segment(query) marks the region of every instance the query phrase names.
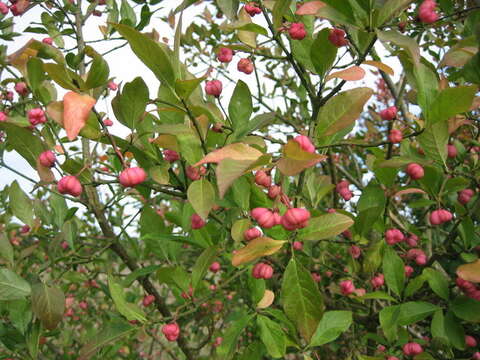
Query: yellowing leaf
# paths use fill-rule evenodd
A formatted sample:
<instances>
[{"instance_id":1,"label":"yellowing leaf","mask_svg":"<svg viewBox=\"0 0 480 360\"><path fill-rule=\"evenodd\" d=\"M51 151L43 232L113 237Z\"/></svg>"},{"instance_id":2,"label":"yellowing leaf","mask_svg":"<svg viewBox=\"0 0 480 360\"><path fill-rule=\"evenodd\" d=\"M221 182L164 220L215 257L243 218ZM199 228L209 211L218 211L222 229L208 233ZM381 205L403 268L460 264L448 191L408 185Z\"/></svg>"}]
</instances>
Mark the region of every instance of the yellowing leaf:
<instances>
[{"instance_id":1,"label":"yellowing leaf","mask_svg":"<svg viewBox=\"0 0 480 360\"><path fill-rule=\"evenodd\" d=\"M326 6L326 4L321 1L311 1L306 3L305 3L298 8L296 12L297 15L315 15L318 11L320 9Z\"/></svg>"},{"instance_id":2,"label":"yellowing leaf","mask_svg":"<svg viewBox=\"0 0 480 360\"><path fill-rule=\"evenodd\" d=\"M381 62L377 61L366 60L361 64L368 65L375 67L380 70L388 74L393 76L394 74L394 70L389 66Z\"/></svg>"},{"instance_id":3,"label":"yellowing leaf","mask_svg":"<svg viewBox=\"0 0 480 360\"><path fill-rule=\"evenodd\" d=\"M273 302L275 298L275 294L270 290L266 289L263 297L259 302L257 305L257 308L262 309L268 308Z\"/></svg>"},{"instance_id":4,"label":"yellowing leaf","mask_svg":"<svg viewBox=\"0 0 480 360\"><path fill-rule=\"evenodd\" d=\"M179 151L179 147L178 142L175 136L173 135L163 134L165 135L161 135L154 139L153 143L158 146L165 149L173 150L178 152Z\"/></svg>"},{"instance_id":5,"label":"yellowing leaf","mask_svg":"<svg viewBox=\"0 0 480 360\"><path fill-rule=\"evenodd\" d=\"M198 166L207 163L218 163L224 159L228 158L234 160L255 160L259 158L263 153L258 150L243 143L234 143L214 151L208 154L200 161L192 166Z\"/></svg>"},{"instance_id":6,"label":"yellowing leaf","mask_svg":"<svg viewBox=\"0 0 480 360\"><path fill-rule=\"evenodd\" d=\"M63 100L63 125L67 133L68 140L74 140L77 136L88 120L89 114L96 102L95 99L87 95L81 95L72 91L65 93Z\"/></svg>"},{"instance_id":7,"label":"yellowing leaf","mask_svg":"<svg viewBox=\"0 0 480 360\"><path fill-rule=\"evenodd\" d=\"M266 237L261 237L253 240L241 249L236 251L232 258L232 266L238 266L252 261L263 256L271 255L275 253L282 248L283 244L287 242L280 240L276 240Z\"/></svg>"},{"instance_id":8,"label":"yellowing leaf","mask_svg":"<svg viewBox=\"0 0 480 360\"><path fill-rule=\"evenodd\" d=\"M205 179L201 179L193 182L190 185L187 192L187 197L190 203L195 211L202 219L206 220L210 211L215 203L215 191L212 185L209 181Z\"/></svg>"},{"instance_id":9,"label":"yellowing leaf","mask_svg":"<svg viewBox=\"0 0 480 360\"><path fill-rule=\"evenodd\" d=\"M365 70L358 66L352 66L352 67L336 72L334 72L328 75L325 80L327 81L334 78L339 78L346 81L357 81L363 79L365 76Z\"/></svg>"},{"instance_id":10,"label":"yellowing leaf","mask_svg":"<svg viewBox=\"0 0 480 360\"><path fill-rule=\"evenodd\" d=\"M299 239L304 240L319 240L328 238L333 237L341 233L346 230L354 224L354 222L349 216L339 213L330 213L311 219L308 226L300 231Z\"/></svg>"},{"instance_id":11,"label":"yellowing leaf","mask_svg":"<svg viewBox=\"0 0 480 360\"><path fill-rule=\"evenodd\" d=\"M37 157L36 164L36 168L40 178L42 182L53 182L55 181L55 177L51 169L40 164L40 163Z\"/></svg>"},{"instance_id":12,"label":"yellowing leaf","mask_svg":"<svg viewBox=\"0 0 480 360\"><path fill-rule=\"evenodd\" d=\"M476 283L480 283L480 259L478 259L478 260L472 263L462 265L458 267L456 272L459 277L467 281L473 282Z\"/></svg>"},{"instance_id":13,"label":"yellowing leaf","mask_svg":"<svg viewBox=\"0 0 480 360\"><path fill-rule=\"evenodd\" d=\"M308 152L303 150L297 142L290 140L284 147L283 152L283 156L277 163L277 168L285 175L289 176L293 176L299 173L305 169L312 166L321 161L325 160L328 157L326 156Z\"/></svg>"},{"instance_id":14,"label":"yellowing leaf","mask_svg":"<svg viewBox=\"0 0 480 360\"><path fill-rule=\"evenodd\" d=\"M245 44L253 48L257 48L257 44L256 39L257 35L256 33L251 31L239 30L238 33L238 39ZM252 21L250 15L246 12L244 8L242 8L238 15L239 19L240 22L245 23L252 23Z\"/></svg>"}]
</instances>

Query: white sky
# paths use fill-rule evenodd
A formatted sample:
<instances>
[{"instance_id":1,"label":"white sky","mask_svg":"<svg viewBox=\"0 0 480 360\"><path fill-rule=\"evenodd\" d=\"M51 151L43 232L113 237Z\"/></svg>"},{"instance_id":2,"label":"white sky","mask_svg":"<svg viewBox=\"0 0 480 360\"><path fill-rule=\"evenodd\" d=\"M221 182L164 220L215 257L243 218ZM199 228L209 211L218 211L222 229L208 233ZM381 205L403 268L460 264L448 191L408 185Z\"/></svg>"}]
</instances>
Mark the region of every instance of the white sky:
<instances>
[{"instance_id":1,"label":"white sky","mask_svg":"<svg viewBox=\"0 0 480 360\"><path fill-rule=\"evenodd\" d=\"M151 97L156 91L158 82L154 75L137 59L128 46L109 54L105 57L110 67L110 76L115 77L117 83L121 82L126 83L140 75L150 87ZM180 2L176 0L164 0L160 5L164 7L152 17L151 24L143 31L149 31L154 27L162 37L169 38L169 44L173 44L174 30L159 18L168 14L172 8L177 7ZM17 153L5 153L6 162L33 179L38 179L37 173ZM106 15L100 17L90 17L85 27L85 39L89 41L103 38L98 25L105 25ZM23 16L16 19L15 31L21 33L33 22L39 22L40 15L43 11L40 7L36 7ZM31 183L5 169L0 168L0 185L1 189L16 178L25 190L31 189ZM256 87L254 75L246 76L236 70L236 65L239 58L238 55L229 65L230 76L236 79L241 79L247 83L253 91ZM129 131L115 121L107 100L101 100L98 104L99 110L108 112L116 125L111 129L112 133L123 136L127 135ZM42 40L46 35L38 34L26 34L19 37L13 42L7 43L9 54L21 47L31 38ZM188 26L203 9L206 5L204 3L198 6L193 5L185 11L183 21L184 29ZM345 89L362 86L368 86L374 88L374 82L378 78L370 73L371 67L365 66L368 75L361 81L357 81L346 84ZM95 50L102 52L122 43L122 41L113 41L109 42L92 44ZM222 96L222 104L227 105L234 86L224 82L225 87ZM386 59L385 63L397 69L398 63L391 59ZM255 16L253 21L265 26L262 16ZM140 6L137 6L136 12L140 12ZM70 40L66 46L67 48L72 44ZM377 50L383 53L382 49L377 47ZM283 104L274 104L281 108Z\"/></svg>"}]
</instances>

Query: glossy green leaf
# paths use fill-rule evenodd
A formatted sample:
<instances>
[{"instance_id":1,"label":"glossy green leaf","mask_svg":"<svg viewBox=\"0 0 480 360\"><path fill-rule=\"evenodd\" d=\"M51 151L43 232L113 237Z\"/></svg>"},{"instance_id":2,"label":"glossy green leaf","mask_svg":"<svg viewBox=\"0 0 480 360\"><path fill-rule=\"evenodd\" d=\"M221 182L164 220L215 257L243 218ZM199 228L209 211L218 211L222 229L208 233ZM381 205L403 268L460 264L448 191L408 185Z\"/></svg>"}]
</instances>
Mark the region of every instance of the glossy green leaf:
<instances>
[{"instance_id":1,"label":"glossy green leaf","mask_svg":"<svg viewBox=\"0 0 480 360\"><path fill-rule=\"evenodd\" d=\"M223 335L223 341L221 345L217 348L217 354L220 358L224 360L228 360L232 359L236 352L238 339L242 332L252 319L254 315L239 314L235 320L231 322L226 330Z\"/></svg>"},{"instance_id":2,"label":"glossy green leaf","mask_svg":"<svg viewBox=\"0 0 480 360\"><path fill-rule=\"evenodd\" d=\"M218 255L218 248L215 246L211 246L203 251L196 261L194 266L192 270L192 288L195 290L203 279L208 270L210 266L214 261Z\"/></svg>"},{"instance_id":3,"label":"glossy green leaf","mask_svg":"<svg viewBox=\"0 0 480 360\"><path fill-rule=\"evenodd\" d=\"M101 55L90 49L89 53L93 58L91 66L89 70L86 82L86 87L89 89L95 88L101 86L105 86L109 77L109 67L107 63Z\"/></svg>"},{"instance_id":4,"label":"glossy green leaf","mask_svg":"<svg viewBox=\"0 0 480 360\"><path fill-rule=\"evenodd\" d=\"M216 2L219 7L224 14L231 20L235 19L236 17L239 6L239 1L237 0L217 0Z\"/></svg>"},{"instance_id":5,"label":"glossy green leaf","mask_svg":"<svg viewBox=\"0 0 480 360\"><path fill-rule=\"evenodd\" d=\"M20 187L16 180L10 185L9 192L9 201L10 207L14 215L26 224L33 228L34 216L33 206L32 202L22 189Z\"/></svg>"},{"instance_id":6,"label":"glossy green leaf","mask_svg":"<svg viewBox=\"0 0 480 360\"><path fill-rule=\"evenodd\" d=\"M351 325L353 320L351 311L328 311L324 313L324 314L310 342L309 346L320 346L333 341L339 337L342 333L348 330Z\"/></svg>"},{"instance_id":7,"label":"glossy green leaf","mask_svg":"<svg viewBox=\"0 0 480 360\"><path fill-rule=\"evenodd\" d=\"M357 205L357 210L359 214L355 222L355 227L358 233L365 236L372 228L376 221L382 217L384 213L386 204L386 198L385 193L381 186L372 181L363 190Z\"/></svg>"},{"instance_id":8,"label":"glossy green leaf","mask_svg":"<svg viewBox=\"0 0 480 360\"><path fill-rule=\"evenodd\" d=\"M149 99L149 93L148 88L143 79L137 76L133 81L126 84L123 88L121 93L117 95L112 103L113 109L118 120L123 124L133 130L137 125L144 113Z\"/></svg>"},{"instance_id":9,"label":"glossy green leaf","mask_svg":"<svg viewBox=\"0 0 480 360\"><path fill-rule=\"evenodd\" d=\"M425 268L422 273L427 280L431 289L439 296L445 300L448 300L449 296L449 281L440 271L430 268Z\"/></svg>"},{"instance_id":10,"label":"glossy green leaf","mask_svg":"<svg viewBox=\"0 0 480 360\"><path fill-rule=\"evenodd\" d=\"M436 162L441 165L445 164L446 159L447 155L447 148L449 135L448 130L448 126L447 122L438 122L427 127L425 131L418 137L418 140L427 157L431 158Z\"/></svg>"},{"instance_id":11,"label":"glossy green leaf","mask_svg":"<svg viewBox=\"0 0 480 360\"><path fill-rule=\"evenodd\" d=\"M249 88L247 84L241 80L239 80L235 88L229 103L228 109L230 120L232 121L234 128L240 127L244 127L249 121L250 117L252 113L252 99L251 94Z\"/></svg>"},{"instance_id":12,"label":"glossy green leaf","mask_svg":"<svg viewBox=\"0 0 480 360\"><path fill-rule=\"evenodd\" d=\"M311 337L315 332L323 314L323 299L321 294L309 271L294 259L291 259L283 275L281 296L281 300L283 307L285 313L290 320L295 323L297 329L301 335L306 341L310 341Z\"/></svg>"},{"instance_id":13,"label":"glossy green leaf","mask_svg":"<svg viewBox=\"0 0 480 360\"><path fill-rule=\"evenodd\" d=\"M41 140L30 131L30 130L10 124L4 123L0 123L0 129L4 130L7 134L7 143L25 159L35 170L37 163L37 159L40 154L44 149Z\"/></svg>"},{"instance_id":14,"label":"glossy green leaf","mask_svg":"<svg viewBox=\"0 0 480 360\"><path fill-rule=\"evenodd\" d=\"M437 97L433 100L427 113L427 120L428 124L434 124L438 122L445 121L456 115L464 112L468 112L472 105L475 94L477 91L477 86L459 86L445 89L439 92Z\"/></svg>"},{"instance_id":15,"label":"glossy green leaf","mask_svg":"<svg viewBox=\"0 0 480 360\"><path fill-rule=\"evenodd\" d=\"M350 217L340 213L331 213L312 218L309 222L308 226L299 232L299 239L304 240L320 240L330 238L338 235L352 226L355 222Z\"/></svg>"},{"instance_id":16,"label":"glossy green leaf","mask_svg":"<svg viewBox=\"0 0 480 360\"><path fill-rule=\"evenodd\" d=\"M273 19L273 23L274 29L279 29L283 23L283 18L285 14L289 9L291 2L291 0L279 0L275 1L274 6L272 11Z\"/></svg>"},{"instance_id":17,"label":"glossy green leaf","mask_svg":"<svg viewBox=\"0 0 480 360\"><path fill-rule=\"evenodd\" d=\"M113 277L109 276L108 283L110 294L115 304L117 311L125 317L128 321L136 320L142 322L146 322L147 320L143 311L135 304L127 302L122 286L113 279Z\"/></svg>"},{"instance_id":18,"label":"glossy green leaf","mask_svg":"<svg viewBox=\"0 0 480 360\"><path fill-rule=\"evenodd\" d=\"M473 322L475 323L480 322L480 302L476 300L463 296L459 296L450 303L450 308L457 317L464 320L468 322Z\"/></svg>"},{"instance_id":19,"label":"glossy green leaf","mask_svg":"<svg viewBox=\"0 0 480 360\"><path fill-rule=\"evenodd\" d=\"M323 77L332 66L335 60L337 54L338 48L331 43L328 39L328 37L331 29L324 29L319 32L318 33L312 45L310 55L311 60L314 67L318 75Z\"/></svg>"}]
</instances>

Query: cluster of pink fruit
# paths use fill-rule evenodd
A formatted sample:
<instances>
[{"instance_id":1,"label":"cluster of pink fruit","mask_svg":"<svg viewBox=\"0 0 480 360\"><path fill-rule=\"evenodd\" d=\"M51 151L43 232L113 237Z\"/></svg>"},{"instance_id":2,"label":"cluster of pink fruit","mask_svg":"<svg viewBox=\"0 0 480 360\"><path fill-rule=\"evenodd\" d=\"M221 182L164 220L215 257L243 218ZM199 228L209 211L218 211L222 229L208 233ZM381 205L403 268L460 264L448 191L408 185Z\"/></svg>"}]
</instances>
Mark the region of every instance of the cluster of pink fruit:
<instances>
[{"instance_id":1,"label":"cluster of pink fruit","mask_svg":"<svg viewBox=\"0 0 480 360\"><path fill-rule=\"evenodd\" d=\"M437 12L436 11L437 4L435 0L424 0L422 4L419 7L419 13L418 11L419 19L424 23L425 23L429 24L437 21L439 17Z\"/></svg>"},{"instance_id":2,"label":"cluster of pink fruit","mask_svg":"<svg viewBox=\"0 0 480 360\"><path fill-rule=\"evenodd\" d=\"M339 195L346 201L348 201L353 197L353 193L349 190L349 187L350 183L346 180L341 180L336 186L336 190Z\"/></svg>"},{"instance_id":3,"label":"cluster of pink fruit","mask_svg":"<svg viewBox=\"0 0 480 360\"><path fill-rule=\"evenodd\" d=\"M468 281L461 278L457 278L456 280L456 284L465 294L467 296L473 299L480 301L480 291L474 283Z\"/></svg>"}]
</instances>

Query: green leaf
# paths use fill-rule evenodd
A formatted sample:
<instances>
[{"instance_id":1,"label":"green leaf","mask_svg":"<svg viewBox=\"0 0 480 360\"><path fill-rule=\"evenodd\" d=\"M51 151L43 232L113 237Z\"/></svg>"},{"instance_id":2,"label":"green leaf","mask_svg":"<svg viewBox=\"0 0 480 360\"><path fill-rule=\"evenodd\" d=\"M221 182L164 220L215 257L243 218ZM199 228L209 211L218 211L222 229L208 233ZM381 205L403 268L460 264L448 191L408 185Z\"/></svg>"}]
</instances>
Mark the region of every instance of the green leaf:
<instances>
[{"instance_id":1,"label":"green leaf","mask_svg":"<svg viewBox=\"0 0 480 360\"><path fill-rule=\"evenodd\" d=\"M217 256L218 248L215 246L211 246L203 251L196 261L194 266L192 270L192 288L195 290L204 277L210 266Z\"/></svg>"},{"instance_id":2,"label":"green leaf","mask_svg":"<svg viewBox=\"0 0 480 360\"><path fill-rule=\"evenodd\" d=\"M226 15L229 20L232 20L236 18L239 6L239 1L237 0L217 0L216 2L222 12Z\"/></svg>"},{"instance_id":3,"label":"green leaf","mask_svg":"<svg viewBox=\"0 0 480 360\"><path fill-rule=\"evenodd\" d=\"M44 149L41 141L39 137L34 135L30 130L10 124L6 123L0 123L0 129L4 130L7 134L7 143L25 159L36 170L37 159L40 154Z\"/></svg>"},{"instance_id":4,"label":"green leaf","mask_svg":"<svg viewBox=\"0 0 480 360\"><path fill-rule=\"evenodd\" d=\"M148 36L143 34L128 26L119 24L113 24L112 26L128 41L133 51L137 56L156 76L159 80L168 84L173 87L176 77L170 58L165 47L156 42Z\"/></svg>"},{"instance_id":5,"label":"green leaf","mask_svg":"<svg viewBox=\"0 0 480 360\"><path fill-rule=\"evenodd\" d=\"M120 9L120 14L122 22L127 24L133 27L136 23L136 17L135 12L133 9L126 0L122 0L122 1Z\"/></svg>"},{"instance_id":6,"label":"green leaf","mask_svg":"<svg viewBox=\"0 0 480 360\"><path fill-rule=\"evenodd\" d=\"M350 217L340 213L331 213L310 219L307 227L299 231L299 240L320 240L330 238L335 236L341 233L353 225L354 221Z\"/></svg>"},{"instance_id":7,"label":"green leaf","mask_svg":"<svg viewBox=\"0 0 480 360\"><path fill-rule=\"evenodd\" d=\"M405 297L409 297L416 293L423 285L426 281L426 280L425 276L421 275L415 278L410 280L406 288L404 293Z\"/></svg>"},{"instance_id":8,"label":"green leaf","mask_svg":"<svg viewBox=\"0 0 480 360\"><path fill-rule=\"evenodd\" d=\"M464 296L460 296L450 303L450 308L457 317L464 320L468 322L476 322L474 323L480 322L480 302L476 300Z\"/></svg>"},{"instance_id":9,"label":"green leaf","mask_svg":"<svg viewBox=\"0 0 480 360\"><path fill-rule=\"evenodd\" d=\"M237 84L230 100L228 108L229 116L232 122L235 129L240 127L244 127L249 121L250 117L252 113L252 99L251 94L249 88L247 84L240 79Z\"/></svg>"},{"instance_id":10,"label":"green leaf","mask_svg":"<svg viewBox=\"0 0 480 360\"><path fill-rule=\"evenodd\" d=\"M342 333L348 330L352 323L352 311L328 311L324 313L324 314L310 342L309 347L320 346L333 341L339 337Z\"/></svg>"},{"instance_id":11,"label":"green leaf","mask_svg":"<svg viewBox=\"0 0 480 360\"><path fill-rule=\"evenodd\" d=\"M284 332L279 324L262 315L257 315L257 324L260 330L260 337L266 348L269 355L274 358L279 358L284 356L286 351L286 341Z\"/></svg>"},{"instance_id":12,"label":"green leaf","mask_svg":"<svg viewBox=\"0 0 480 360\"><path fill-rule=\"evenodd\" d=\"M462 350L465 348L465 332L460 320L449 310L446 314L444 319L445 333L451 344L457 349Z\"/></svg>"},{"instance_id":13,"label":"green leaf","mask_svg":"<svg viewBox=\"0 0 480 360\"><path fill-rule=\"evenodd\" d=\"M12 211L14 215L26 224L33 228L34 213L32 201L28 197L22 190L16 180L10 185L9 192L9 204Z\"/></svg>"},{"instance_id":14,"label":"green leaf","mask_svg":"<svg viewBox=\"0 0 480 360\"><path fill-rule=\"evenodd\" d=\"M118 94L112 102L113 109L118 120L123 124L131 129L135 129L135 128L145 111L149 98L149 93L148 88L143 79L137 76L133 81L126 84L123 88L121 94Z\"/></svg>"},{"instance_id":15,"label":"green leaf","mask_svg":"<svg viewBox=\"0 0 480 360\"><path fill-rule=\"evenodd\" d=\"M439 307L430 303L419 301L415 302L407 302L400 305L400 313L398 319L398 325L403 326L409 325L420 321L431 315L437 311Z\"/></svg>"},{"instance_id":16,"label":"green leaf","mask_svg":"<svg viewBox=\"0 0 480 360\"><path fill-rule=\"evenodd\" d=\"M14 261L14 254L12 245L9 240L5 232L1 232L0 235L0 258L6 260L11 265L13 265Z\"/></svg>"},{"instance_id":17,"label":"green leaf","mask_svg":"<svg viewBox=\"0 0 480 360\"><path fill-rule=\"evenodd\" d=\"M241 123L236 127L234 133L230 136L229 142L232 143L242 139L254 131L262 128L267 125L275 119L275 113L271 112L272 113L266 113L257 115L249 121Z\"/></svg>"},{"instance_id":18,"label":"green leaf","mask_svg":"<svg viewBox=\"0 0 480 360\"><path fill-rule=\"evenodd\" d=\"M205 77L200 77L202 78L197 78L185 80L181 80L177 79L175 82L175 91L179 97L185 100L189 98L189 97L195 90L205 79Z\"/></svg>"},{"instance_id":19,"label":"green leaf","mask_svg":"<svg viewBox=\"0 0 480 360\"><path fill-rule=\"evenodd\" d=\"M310 57L313 65L316 71L319 76L323 77L332 66L335 60L337 54L338 48L331 43L328 38L330 31L329 29L322 29L317 35L312 45L310 53Z\"/></svg>"},{"instance_id":20,"label":"green leaf","mask_svg":"<svg viewBox=\"0 0 480 360\"><path fill-rule=\"evenodd\" d=\"M390 42L403 49L406 50L414 64L418 64L420 61L420 49L418 44L415 39L404 35L395 30L383 31L377 30L377 36L382 42L386 43Z\"/></svg>"},{"instance_id":21,"label":"green leaf","mask_svg":"<svg viewBox=\"0 0 480 360\"><path fill-rule=\"evenodd\" d=\"M449 296L449 280L439 271L435 270L431 268L425 268L422 273L428 281L429 285L434 292L439 296L445 300L448 300Z\"/></svg>"},{"instance_id":22,"label":"green leaf","mask_svg":"<svg viewBox=\"0 0 480 360\"><path fill-rule=\"evenodd\" d=\"M187 196L188 200L197 214L203 219L206 220L210 211L215 203L215 191L213 185L209 181L205 179L201 179L193 182L190 185L187 192Z\"/></svg>"},{"instance_id":23,"label":"green leaf","mask_svg":"<svg viewBox=\"0 0 480 360\"><path fill-rule=\"evenodd\" d=\"M418 137L418 140L427 157L432 159L440 165L444 165L447 155L447 148L449 135L448 128L448 123L444 121L442 122L438 122L427 127L423 133Z\"/></svg>"},{"instance_id":24,"label":"green leaf","mask_svg":"<svg viewBox=\"0 0 480 360\"><path fill-rule=\"evenodd\" d=\"M44 80L46 80L45 72L43 68L43 64L42 60L36 57L33 57L28 60L27 65L27 71L29 84L32 91L37 92Z\"/></svg>"},{"instance_id":25,"label":"green leaf","mask_svg":"<svg viewBox=\"0 0 480 360\"><path fill-rule=\"evenodd\" d=\"M129 274L123 279L122 283L124 287L130 287L134 281L141 277L143 277L147 276L156 271L160 268L160 265L149 265L151 266L147 266L137 269Z\"/></svg>"},{"instance_id":26,"label":"green leaf","mask_svg":"<svg viewBox=\"0 0 480 360\"><path fill-rule=\"evenodd\" d=\"M217 348L217 355L219 355L221 360L228 360L232 359L237 349L237 344L239 336L255 315L242 314L233 321L223 335L223 341L221 345Z\"/></svg>"},{"instance_id":27,"label":"green leaf","mask_svg":"<svg viewBox=\"0 0 480 360\"><path fill-rule=\"evenodd\" d=\"M190 291L189 286L190 288L191 277L189 273L182 267L178 266L172 266L168 267L163 267L157 270L157 278L160 283L165 283L172 286L176 286L182 291L187 293Z\"/></svg>"},{"instance_id":28,"label":"green leaf","mask_svg":"<svg viewBox=\"0 0 480 360\"><path fill-rule=\"evenodd\" d=\"M108 282L110 294L115 304L117 311L124 316L128 321L137 320L143 323L147 321L144 312L135 304L127 302L124 294L122 286L114 281L113 277L108 276Z\"/></svg>"},{"instance_id":29,"label":"green leaf","mask_svg":"<svg viewBox=\"0 0 480 360\"><path fill-rule=\"evenodd\" d=\"M397 338L398 335L397 330L398 324L398 319L400 315L400 311L401 309L400 305L391 306L385 307L380 311L379 316L379 320L384 334L386 338L390 341L392 341Z\"/></svg>"},{"instance_id":30,"label":"green leaf","mask_svg":"<svg viewBox=\"0 0 480 360\"><path fill-rule=\"evenodd\" d=\"M384 292L380 291L373 291L375 292L370 292L360 297L359 298L363 300L374 299L378 299L387 300L393 302L397 302L397 300L391 296Z\"/></svg>"},{"instance_id":31,"label":"green leaf","mask_svg":"<svg viewBox=\"0 0 480 360\"><path fill-rule=\"evenodd\" d=\"M78 360L88 360L92 358L101 348L122 338L136 331L137 327L131 325L123 321L114 320L111 321L105 326L100 330L97 331L91 338L88 343L83 346L80 350Z\"/></svg>"},{"instance_id":32,"label":"green leaf","mask_svg":"<svg viewBox=\"0 0 480 360\"><path fill-rule=\"evenodd\" d=\"M283 18L285 14L289 11L291 0L277 0L274 5L272 13L273 17L273 23L274 29L279 29L283 23Z\"/></svg>"},{"instance_id":33,"label":"green leaf","mask_svg":"<svg viewBox=\"0 0 480 360\"><path fill-rule=\"evenodd\" d=\"M313 280L309 271L294 259L292 257L284 273L283 277L281 295L281 300L283 307L285 313L290 320L294 322L301 336L308 342L314 333L323 314L323 298L316 284Z\"/></svg>"},{"instance_id":34,"label":"green leaf","mask_svg":"<svg viewBox=\"0 0 480 360\"><path fill-rule=\"evenodd\" d=\"M0 268L0 301L5 301L21 299L31 294L31 288L29 283L15 273L10 270L5 268Z\"/></svg>"},{"instance_id":35,"label":"green leaf","mask_svg":"<svg viewBox=\"0 0 480 360\"><path fill-rule=\"evenodd\" d=\"M378 11L378 13L374 27L380 27L389 21L410 5L414 0L388 0L385 2L383 2Z\"/></svg>"},{"instance_id":36,"label":"green leaf","mask_svg":"<svg viewBox=\"0 0 480 360\"><path fill-rule=\"evenodd\" d=\"M363 111L363 107L372 95L374 90L364 87L362 88L356 88L342 92L330 99L320 110L317 117L317 121L316 134L317 138L327 137L333 135L350 126L358 119Z\"/></svg>"},{"instance_id":37,"label":"green leaf","mask_svg":"<svg viewBox=\"0 0 480 360\"><path fill-rule=\"evenodd\" d=\"M90 50L86 53L93 57L93 61L88 73L86 84L87 89L91 89L102 86L106 85L107 81L109 77L109 67L107 63L100 54L96 53L93 49ZM86 48L89 49L89 47Z\"/></svg>"},{"instance_id":38,"label":"green leaf","mask_svg":"<svg viewBox=\"0 0 480 360\"><path fill-rule=\"evenodd\" d=\"M443 310L437 310L434 314L432 318L431 325L431 333L433 338L439 339L446 344L448 344L449 340L446 334L445 330L445 320L443 312Z\"/></svg>"},{"instance_id":39,"label":"green leaf","mask_svg":"<svg viewBox=\"0 0 480 360\"><path fill-rule=\"evenodd\" d=\"M25 334L32 319L32 313L30 309L30 302L26 299L20 299L16 300L7 302L7 307L9 315L9 318L15 328L23 334Z\"/></svg>"},{"instance_id":40,"label":"green leaf","mask_svg":"<svg viewBox=\"0 0 480 360\"><path fill-rule=\"evenodd\" d=\"M31 299L32 303L32 309L37 318L41 321L44 327L49 330L53 330L57 327L58 323L62 320L65 308L65 297L62 291L57 287L49 287L42 283L37 283L32 288L32 295Z\"/></svg>"},{"instance_id":41,"label":"green leaf","mask_svg":"<svg viewBox=\"0 0 480 360\"><path fill-rule=\"evenodd\" d=\"M372 228L376 221L382 217L385 210L386 200L385 193L381 186L376 184L372 180L364 190L363 188L362 194L358 202L357 209L359 214L355 222L355 227L357 232L362 235L366 235Z\"/></svg>"},{"instance_id":42,"label":"green leaf","mask_svg":"<svg viewBox=\"0 0 480 360\"><path fill-rule=\"evenodd\" d=\"M434 124L438 122L445 121L459 113L468 112L472 105L475 94L477 91L477 86L459 86L455 87L447 88L439 92L431 104L426 115L427 124ZM455 98L455 102L451 100Z\"/></svg>"},{"instance_id":43,"label":"green leaf","mask_svg":"<svg viewBox=\"0 0 480 360\"><path fill-rule=\"evenodd\" d=\"M404 286L405 277L404 264L401 258L397 254L390 246L385 249L383 260L383 272L385 276L385 280L387 285L389 289L395 293L396 295L400 296Z\"/></svg>"}]
</instances>

